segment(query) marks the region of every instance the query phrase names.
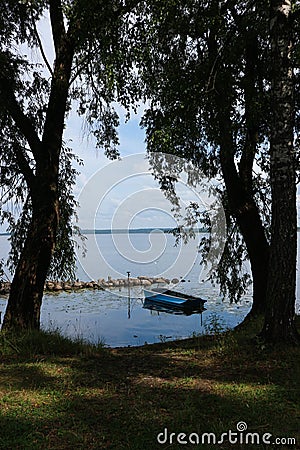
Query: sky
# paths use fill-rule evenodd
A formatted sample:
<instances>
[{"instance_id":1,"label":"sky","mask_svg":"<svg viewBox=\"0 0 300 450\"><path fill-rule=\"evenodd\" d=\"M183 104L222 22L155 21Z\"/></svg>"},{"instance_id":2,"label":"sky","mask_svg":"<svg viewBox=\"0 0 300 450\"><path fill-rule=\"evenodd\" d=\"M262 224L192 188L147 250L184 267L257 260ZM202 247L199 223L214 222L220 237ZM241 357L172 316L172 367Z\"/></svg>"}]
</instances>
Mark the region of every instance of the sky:
<instances>
[{"instance_id":1,"label":"sky","mask_svg":"<svg viewBox=\"0 0 300 450\"><path fill-rule=\"evenodd\" d=\"M95 143L92 138L88 141L82 137L78 123L78 119L73 119L74 126L69 126L66 133L72 140L74 152L84 161L84 166L79 168L80 172L75 188L75 193L80 204L79 213L79 223L82 229L157 228L175 227L180 224L175 219L172 210L173 206L170 201L166 199L153 177L146 157L144 132L139 127L139 117L135 117L128 123L120 126L119 134L120 138L120 160L111 161L106 158L100 150L95 149ZM190 201L207 202L208 198L203 193L188 186L183 173L177 184L177 192L179 196L183 213Z\"/></svg>"},{"instance_id":2,"label":"sky","mask_svg":"<svg viewBox=\"0 0 300 450\"><path fill-rule=\"evenodd\" d=\"M111 161L106 157L101 149L96 149L94 136L87 136L81 119L73 113L66 124L65 141L69 143L75 154L83 161L84 165L77 168L80 172L74 191L81 204L79 211L80 226L84 229L91 228L104 229L111 228L113 221L113 217L117 210L127 198L127 204L137 199L131 196L140 192L139 205L135 204L135 213L141 212L132 225L136 228L152 227L159 222L161 227L165 222L168 227L170 223L166 216L162 222L162 215L159 211L154 214L153 210L148 212L142 212L151 201L147 194L153 195L154 189L158 187L151 175L147 173L147 168L143 161L145 154L145 136L143 130L139 127L140 115L134 117L125 124L123 119L119 129L119 136L120 144L119 149L121 160ZM122 210L125 221L118 222L118 228L125 228L128 223L127 213L124 203ZM158 206L170 209L162 193ZM133 172L129 175L124 168L124 160L128 162L126 164L127 169L135 164ZM115 175L113 186L111 172ZM137 158L129 158L135 155L141 155ZM85 190L89 190L88 195L83 194ZM91 223L91 219L95 219L95 223ZM90 190L93 184L92 193Z\"/></svg>"}]
</instances>

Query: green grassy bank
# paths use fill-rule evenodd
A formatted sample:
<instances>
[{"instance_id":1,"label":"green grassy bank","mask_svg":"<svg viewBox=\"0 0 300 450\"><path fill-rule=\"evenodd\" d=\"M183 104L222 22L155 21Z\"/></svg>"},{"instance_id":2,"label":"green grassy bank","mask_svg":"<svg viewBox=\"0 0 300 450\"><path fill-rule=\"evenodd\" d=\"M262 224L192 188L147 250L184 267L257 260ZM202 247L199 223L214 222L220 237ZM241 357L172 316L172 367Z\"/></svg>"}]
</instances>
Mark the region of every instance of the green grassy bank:
<instances>
[{"instance_id":1,"label":"green grassy bank","mask_svg":"<svg viewBox=\"0 0 300 450\"><path fill-rule=\"evenodd\" d=\"M41 333L19 337L0 335L0 449L128 449L132 450L198 448L274 449L300 448L300 348L278 348L266 347L253 338L257 329L251 329L195 338L187 340L135 348L108 349L71 342L54 333L50 334ZM214 433L218 441L222 440L221 435L229 430L236 432L239 421L241 429L247 424L247 430L237 435L238 443L230 444L227 434L222 443L214 445L213 436L206 436L202 445L202 433ZM258 433L261 444L245 444L246 433ZM296 438L297 444L287 444L290 437ZM261 441L263 437L274 444L265 444ZM275 444L275 438L285 438L279 444ZM156 439L160 432L160 437L161 445ZM198 437L200 444L194 445Z\"/></svg>"}]
</instances>

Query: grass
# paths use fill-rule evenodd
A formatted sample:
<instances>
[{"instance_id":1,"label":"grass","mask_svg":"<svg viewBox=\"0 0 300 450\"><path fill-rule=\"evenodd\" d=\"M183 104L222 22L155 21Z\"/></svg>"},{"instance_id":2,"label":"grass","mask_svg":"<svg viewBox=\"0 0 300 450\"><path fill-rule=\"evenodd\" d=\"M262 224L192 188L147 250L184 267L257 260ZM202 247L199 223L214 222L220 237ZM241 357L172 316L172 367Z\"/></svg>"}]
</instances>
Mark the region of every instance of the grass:
<instances>
[{"instance_id":1,"label":"grass","mask_svg":"<svg viewBox=\"0 0 300 450\"><path fill-rule=\"evenodd\" d=\"M107 349L102 346L92 346L80 341L74 343L56 333L30 333L20 336L0 335L0 449L128 449L133 450L195 448L277 449L300 448L300 388L300 349L296 347L284 348L263 346L253 338L259 326L256 322L246 329L224 333L219 332L214 336L196 336L188 340L164 343L134 348ZM284 438L293 437L297 439L297 445L247 445L243 443L232 445L226 440L218 445L205 445L179 444L176 440L178 433L197 433L201 440L202 433L215 433L220 440L221 434L229 430L236 431L236 424L242 421L248 425L247 432L270 433L275 437ZM177 434L160 445L157 440L157 435L162 432L161 441L165 440L164 429ZM197 439L193 434L190 440Z\"/></svg>"}]
</instances>

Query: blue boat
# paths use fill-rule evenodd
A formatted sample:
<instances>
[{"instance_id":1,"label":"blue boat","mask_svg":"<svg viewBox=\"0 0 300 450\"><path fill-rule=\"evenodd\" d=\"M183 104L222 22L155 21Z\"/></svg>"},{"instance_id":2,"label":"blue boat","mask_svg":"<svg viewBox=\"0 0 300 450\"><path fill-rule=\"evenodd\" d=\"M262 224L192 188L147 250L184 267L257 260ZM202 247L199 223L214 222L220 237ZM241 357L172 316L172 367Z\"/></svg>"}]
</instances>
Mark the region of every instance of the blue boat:
<instances>
[{"instance_id":1,"label":"blue boat","mask_svg":"<svg viewBox=\"0 0 300 450\"><path fill-rule=\"evenodd\" d=\"M150 303L176 309L185 310L196 310L200 312L206 309L204 307L205 300L201 298L167 289L163 288L153 288L149 289L144 289L145 303L146 308Z\"/></svg>"}]
</instances>

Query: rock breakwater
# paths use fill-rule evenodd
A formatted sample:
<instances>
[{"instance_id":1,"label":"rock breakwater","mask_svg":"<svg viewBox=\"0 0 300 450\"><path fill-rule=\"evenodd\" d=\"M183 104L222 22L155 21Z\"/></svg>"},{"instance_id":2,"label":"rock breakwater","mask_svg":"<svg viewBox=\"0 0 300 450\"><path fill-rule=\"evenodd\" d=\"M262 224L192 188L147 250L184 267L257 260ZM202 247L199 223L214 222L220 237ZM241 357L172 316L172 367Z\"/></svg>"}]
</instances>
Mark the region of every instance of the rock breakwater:
<instances>
[{"instance_id":1,"label":"rock breakwater","mask_svg":"<svg viewBox=\"0 0 300 450\"><path fill-rule=\"evenodd\" d=\"M176 284L180 281L177 278L169 279L161 277L151 277L143 276L124 278L113 279L109 276L107 279L101 278L96 281L94 280L88 281L78 281L80 280L72 281L48 281L45 283L44 290L45 293L53 293L77 291L88 289L93 290L100 290L113 289L131 286L136 286L149 287L155 284L161 285ZM9 282L2 282L0 285L0 295L4 296L9 295L11 283Z\"/></svg>"}]
</instances>

